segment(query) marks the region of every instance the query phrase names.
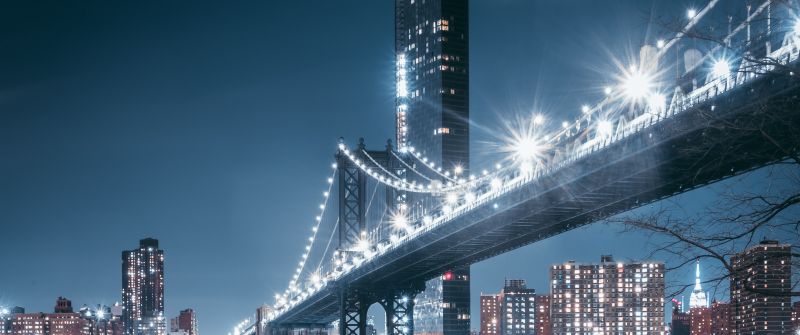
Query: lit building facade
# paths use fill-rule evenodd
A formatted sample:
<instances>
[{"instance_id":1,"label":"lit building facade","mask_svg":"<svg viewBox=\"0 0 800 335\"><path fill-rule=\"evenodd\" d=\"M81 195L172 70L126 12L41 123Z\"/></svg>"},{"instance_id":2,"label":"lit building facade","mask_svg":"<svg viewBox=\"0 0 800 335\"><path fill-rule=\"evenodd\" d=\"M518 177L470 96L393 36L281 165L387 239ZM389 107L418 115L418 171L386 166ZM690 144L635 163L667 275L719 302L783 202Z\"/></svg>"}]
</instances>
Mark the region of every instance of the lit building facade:
<instances>
[{"instance_id":1,"label":"lit building facade","mask_svg":"<svg viewBox=\"0 0 800 335\"><path fill-rule=\"evenodd\" d=\"M525 281L518 279L505 281L504 287L499 296L501 320L500 327L502 335L530 335L535 334L535 318L536 314L535 303L536 294L534 289L527 288Z\"/></svg>"},{"instance_id":2,"label":"lit building facade","mask_svg":"<svg viewBox=\"0 0 800 335\"><path fill-rule=\"evenodd\" d=\"M170 332L176 332L182 331L189 335L198 335L198 329L196 313L193 309L187 309L180 311L178 316L170 320L171 327Z\"/></svg>"},{"instance_id":3,"label":"lit building facade","mask_svg":"<svg viewBox=\"0 0 800 335\"><path fill-rule=\"evenodd\" d=\"M465 167L469 164L469 61L468 0L395 0L395 47L397 58L397 142L400 149L412 145L417 151L439 163L444 169L451 170L457 165Z\"/></svg>"},{"instance_id":4,"label":"lit building facade","mask_svg":"<svg viewBox=\"0 0 800 335\"><path fill-rule=\"evenodd\" d=\"M701 307L706 308L710 307L706 292L702 290L701 280L700 267L700 263L698 260L696 263L696 268L695 285L692 292L690 296L690 310L695 308L699 308Z\"/></svg>"},{"instance_id":5,"label":"lit building facade","mask_svg":"<svg viewBox=\"0 0 800 335\"><path fill-rule=\"evenodd\" d=\"M395 40L397 84L396 89L396 115L397 145L400 150L413 148L439 166L449 171L467 171L469 164L469 105L468 0L395 0ZM426 283L426 290L417 296L414 314L414 333L424 334L467 335L470 328L469 267L451 269L448 273L453 279L436 278Z\"/></svg>"},{"instance_id":6,"label":"lit building facade","mask_svg":"<svg viewBox=\"0 0 800 335\"><path fill-rule=\"evenodd\" d=\"M141 240L138 249L122 252L122 285L123 323L126 335L164 335L166 331L166 322L164 314L164 253L159 248L157 239L147 238Z\"/></svg>"},{"instance_id":7,"label":"lit building facade","mask_svg":"<svg viewBox=\"0 0 800 335\"><path fill-rule=\"evenodd\" d=\"M764 334L788 334L792 331L791 316L791 302L789 294L791 290L791 246L774 241L762 241L761 243L731 257L733 271L731 275L731 307L733 322L733 334L759 335Z\"/></svg>"},{"instance_id":8,"label":"lit building facade","mask_svg":"<svg viewBox=\"0 0 800 335\"><path fill-rule=\"evenodd\" d=\"M6 334L21 335L122 335L122 328L119 318L114 316L108 307L102 306L91 309L85 306L75 313L71 301L62 297L58 297L53 313L24 313L24 310L19 310L12 315L10 329Z\"/></svg>"},{"instance_id":9,"label":"lit building facade","mask_svg":"<svg viewBox=\"0 0 800 335\"><path fill-rule=\"evenodd\" d=\"M711 334L716 335L728 335L732 334L732 325L730 308L730 304L721 302L713 301L710 306L712 325L712 330Z\"/></svg>"},{"instance_id":10,"label":"lit building facade","mask_svg":"<svg viewBox=\"0 0 800 335\"><path fill-rule=\"evenodd\" d=\"M711 335L713 327L712 320L711 309L708 307L695 307L690 309L691 324L691 335Z\"/></svg>"},{"instance_id":11,"label":"lit building facade","mask_svg":"<svg viewBox=\"0 0 800 335\"><path fill-rule=\"evenodd\" d=\"M550 295L537 295L535 305L536 310L535 319L536 317L535 326L537 335L548 335L552 334L552 327L550 319Z\"/></svg>"},{"instance_id":12,"label":"lit building facade","mask_svg":"<svg viewBox=\"0 0 800 335\"><path fill-rule=\"evenodd\" d=\"M798 302L794 302L792 310L792 322L794 331L796 334L800 334L800 301L796 301Z\"/></svg>"},{"instance_id":13,"label":"lit building facade","mask_svg":"<svg viewBox=\"0 0 800 335\"><path fill-rule=\"evenodd\" d=\"M480 335L499 335L500 317L500 305L497 295L485 294L480 295Z\"/></svg>"},{"instance_id":14,"label":"lit building facade","mask_svg":"<svg viewBox=\"0 0 800 335\"><path fill-rule=\"evenodd\" d=\"M550 271L551 293L551 318L553 334L559 335L592 334L596 333L609 334L663 334L667 331L664 322L664 265L660 262L614 262L612 256L602 256L600 264L578 264L571 262L552 266Z\"/></svg>"}]
</instances>

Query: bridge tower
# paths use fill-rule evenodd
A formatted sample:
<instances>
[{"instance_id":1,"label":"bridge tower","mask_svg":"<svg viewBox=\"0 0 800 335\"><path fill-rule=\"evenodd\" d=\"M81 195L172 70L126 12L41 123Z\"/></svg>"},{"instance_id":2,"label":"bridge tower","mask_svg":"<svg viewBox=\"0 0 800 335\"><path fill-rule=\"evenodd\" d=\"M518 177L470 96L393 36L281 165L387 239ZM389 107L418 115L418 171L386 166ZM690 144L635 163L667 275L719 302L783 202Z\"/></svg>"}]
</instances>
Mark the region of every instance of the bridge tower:
<instances>
[{"instance_id":1,"label":"bridge tower","mask_svg":"<svg viewBox=\"0 0 800 335\"><path fill-rule=\"evenodd\" d=\"M367 151L362 137L352 153L357 158L354 163L341 148L336 155L338 173L339 219L338 231L339 243L335 256L343 260L362 252L360 244L364 241L379 242L388 238L391 225L385 225L378 227L367 227L367 193L369 177L358 165L360 164L376 170L382 169L401 178L406 178L406 163L400 161L401 156L395 152L390 139L383 151ZM424 283L401 287L352 287L345 282L339 288L339 335L366 335L367 310L375 303L379 303L386 312L387 335L413 335L413 308L415 295L424 289ZM407 199L407 193L391 187L385 187L385 197L382 206L373 205L380 208L385 212L394 212L404 210Z\"/></svg>"}]
</instances>

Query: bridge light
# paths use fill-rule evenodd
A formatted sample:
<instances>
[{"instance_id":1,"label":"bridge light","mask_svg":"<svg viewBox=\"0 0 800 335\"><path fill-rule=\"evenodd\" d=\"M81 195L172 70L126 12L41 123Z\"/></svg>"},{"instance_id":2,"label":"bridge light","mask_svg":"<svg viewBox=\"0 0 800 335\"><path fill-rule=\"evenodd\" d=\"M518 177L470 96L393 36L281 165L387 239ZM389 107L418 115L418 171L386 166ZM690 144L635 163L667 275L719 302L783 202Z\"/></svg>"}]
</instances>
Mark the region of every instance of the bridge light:
<instances>
[{"instance_id":1,"label":"bridge light","mask_svg":"<svg viewBox=\"0 0 800 335\"><path fill-rule=\"evenodd\" d=\"M661 49L662 48L665 46L665 41L663 39L659 39L656 44L657 48Z\"/></svg>"},{"instance_id":2,"label":"bridge light","mask_svg":"<svg viewBox=\"0 0 800 335\"><path fill-rule=\"evenodd\" d=\"M721 77L726 77L729 75L730 71L730 65L728 61L724 59L716 60L712 67L712 72L713 76L718 78Z\"/></svg>"},{"instance_id":3,"label":"bridge light","mask_svg":"<svg viewBox=\"0 0 800 335\"><path fill-rule=\"evenodd\" d=\"M632 67L630 71L625 76L622 86L622 90L627 98L633 100L639 100L645 97L649 94L653 84L651 78L634 67Z\"/></svg>"},{"instance_id":4,"label":"bridge light","mask_svg":"<svg viewBox=\"0 0 800 335\"><path fill-rule=\"evenodd\" d=\"M536 115L533 120L534 124L537 125L541 125L543 124L545 120L543 116L541 115Z\"/></svg>"},{"instance_id":5,"label":"bridge light","mask_svg":"<svg viewBox=\"0 0 800 335\"><path fill-rule=\"evenodd\" d=\"M502 186L502 182L500 179L496 178L495 178L491 180L490 185L492 189L492 190L496 191L500 189Z\"/></svg>"},{"instance_id":6,"label":"bridge light","mask_svg":"<svg viewBox=\"0 0 800 335\"><path fill-rule=\"evenodd\" d=\"M590 108L588 105L583 105L581 108L582 113L587 114L585 113L589 113L591 109Z\"/></svg>"},{"instance_id":7,"label":"bridge light","mask_svg":"<svg viewBox=\"0 0 800 335\"><path fill-rule=\"evenodd\" d=\"M687 17L690 19L694 18L697 14L697 11L693 8L691 8L687 10Z\"/></svg>"},{"instance_id":8,"label":"bridge light","mask_svg":"<svg viewBox=\"0 0 800 335\"><path fill-rule=\"evenodd\" d=\"M471 192L467 192L464 196L465 200L467 203L471 203L475 201L476 200L476 196L475 194Z\"/></svg>"},{"instance_id":9,"label":"bridge light","mask_svg":"<svg viewBox=\"0 0 800 335\"><path fill-rule=\"evenodd\" d=\"M610 95L612 93L613 89L611 87L607 86L604 88L604 92L606 95Z\"/></svg>"},{"instance_id":10,"label":"bridge light","mask_svg":"<svg viewBox=\"0 0 800 335\"><path fill-rule=\"evenodd\" d=\"M463 173L463 167L460 165L456 165L454 169L454 174L457 175L461 175L459 174Z\"/></svg>"},{"instance_id":11,"label":"bridge light","mask_svg":"<svg viewBox=\"0 0 800 335\"><path fill-rule=\"evenodd\" d=\"M456 204L458 201L458 195L454 193L448 193L446 197L446 202L449 204Z\"/></svg>"},{"instance_id":12,"label":"bridge light","mask_svg":"<svg viewBox=\"0 0 800 335\"><path fill-rule=\"evenodd\" d=\"M406 216L401 212L397 212L393 214L392 218L392 222L395 228L400 230L404 230L408 231L410 228L408 220Z\"/></svg>"},{"instance_id":13,"label":"bridge light","mask_svg":"<svg viewBox=\"0 0 800 335\"><path fill-rule=\"evenodd\" d=\"M606 120L603 120L598 122L597 127L597 136L600 137L607 137L611 135L613 131L613 126L611 122Z\"/></svg>"}]
</instances>

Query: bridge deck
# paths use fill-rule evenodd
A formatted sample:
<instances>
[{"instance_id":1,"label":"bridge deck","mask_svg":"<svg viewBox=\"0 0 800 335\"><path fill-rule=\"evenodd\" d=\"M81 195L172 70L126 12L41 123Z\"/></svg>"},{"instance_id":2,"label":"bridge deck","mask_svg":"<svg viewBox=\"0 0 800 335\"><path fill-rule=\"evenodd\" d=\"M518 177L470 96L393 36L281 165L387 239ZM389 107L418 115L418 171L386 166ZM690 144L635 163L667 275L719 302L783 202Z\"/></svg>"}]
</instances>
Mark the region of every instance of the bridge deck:
<instances>
[{"instance_id":1,"label":"bridge deck","mask_svg":"<svg viewBox=\"0 0 800 335\"><path fill-rule=\"evenodd\" d=\"M793 76L765 76L749 84L728 92L660 123L568 164L546 177L514 189L495 201L481 205L371 260L340 278L272 321L277 324L316 323L330 322L338 318L339 302L338 297L342 286L351 289L361 287L372 289L390 286L410 286L435 277L453 267L471 264L543 239L676 194L781 160L788 155L768 143L758 131L730 128L730 124L741 125L758 124L780 143L800 143L790 129L800 129L800 111L796 94L800 91L800 82Z\"/></svg>"}]
</instances>

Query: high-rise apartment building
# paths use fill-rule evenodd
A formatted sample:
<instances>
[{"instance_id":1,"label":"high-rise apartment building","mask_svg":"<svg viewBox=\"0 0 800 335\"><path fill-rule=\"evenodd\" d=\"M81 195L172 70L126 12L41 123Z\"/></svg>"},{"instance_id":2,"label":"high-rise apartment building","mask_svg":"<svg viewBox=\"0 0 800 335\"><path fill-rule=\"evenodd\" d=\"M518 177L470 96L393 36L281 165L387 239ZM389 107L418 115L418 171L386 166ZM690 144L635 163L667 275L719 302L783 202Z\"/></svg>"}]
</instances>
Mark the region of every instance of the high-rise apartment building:
<instances>
[{"instance_id":1,"label":"high-rise apartment building","mask_svg":"<svg viewBox=\"0 0 800 335\"><path fill-rule=\"evenodd\" d=\"M535 318L535 326L537 335L552 335L552 327L550 319L550 295L540 295L542 294L536 296L535 309L536 309Z\"/></svg>"},{"instance_id":2,"label":"high-rise apartment building","mask_svg":"<svg viewBox=\"0 0 800 335\"><path fill-rule=\"evenodd\" d=\"M554 335L603 333L608 334L664 334L666 330L664 324L664 264L660 262L614 262L612 256L602 256L600 264L580 264L569 262L552 266L550 271L551 293L551 319Z\"/></svg>"},{"instance_id":3,"label":"high-rise apartment building","mask_svg":"<svg viewBox=\"0 0 800 335\"><path fill-rule=\"evenodd\" d=\"M469 61L468 0L395 0L395 47L397 59L397 140L400 149L411 146L426 156L438 162L444 169L451 170L457 165L468 166L469 162Z\"/></svg>"},{"instance_id":4,"label":"high-rise apartment building","mask_svg":"<svg viewBox=\"0 0 800 335\"><path fill-rule=\"evenodd\" d=\"M795 333L796 334L800 334L800 301L796 301L798 302L794 302L792 310L792 319L793 329Z\"/></svg>"},{"instance_id":5,"label":"high-rise apartment building","mask_svg":"<svg viewBox=\"0 0 800 335\"><path fill-rule=\"evenodd\" d=\"M791 290L791 246L774 241L762 241L761 243L731 257L733 271L731 275L731 303L733 322L733 334L759 335L764 334L788 334L792 331L791 318L791 302L789 294Z\"/></svg>"},{"instance_id":6,"label":"high-rise apartment building","mask_svg":"<svg viewBox=\"0 0 800 335\"><path fill-rule=\"evenodd\" d=\"M171 325L170 330L172 332L181 332L187 335L198 335L198 328L197 323L196 314L193 309L186 309L181 311L177 317L171 319L170 322Z\"/></svg>"},{"instance_id":7,"label":"high-rise apartment building","mask_svg":"<svg viewBox=\"0 0 800 335\"><path fill-rule=\"evenodd\" d=\"M140 240L139 249L136 249L122 252L122 283L123 323L126 335L164 335L166 331L166 322L164 314L164 252L159 249L158 240L150 238Z\"/></svg>"},{"instance_id":8,"label":"high-rise apartment building","mask_svg":"<svg viewBox=\"0 0 800 335\"><path fill-rule=\"evenodd\" d=\"M713 301L710 308L711 313L712 327L712 335L728 335L732 334L732 328L730 308L730 304L721 302Z\"/></svg>"},{"instance_id":9,"label":"high-rise apartment building","mask_svg":"<svg viewBox=\"0 0 800 335\"><path fill-rule=\"evenodd\" d=\"M499 296L501 320L500 327L502 335L530 335L535 334L535 318L536 314L535 303L536 294L534 289L527 288L525 281L520 279L514 279L512 280L506 280L504 287Z\"/></svg>"},{"instance_id":10,"label":"high-rise apartment building","mask_svg":"<svg viewBox=\"0 0 800 335\"><path fill-rule=\"evenodd\" d=\"M400 150L414 148L439 166L451 171L467 171L469 164L469 61L468 0L395 0L395 45L397 69L396 114L397 145ZM415 333L423 334L468 335L470 322L469 299L469 267L453 269L443 276L429 281L424 292L418 295L415 310ZM449 274L453 279L443 278Z\"/></svg>"},{"instance_id":11,"label":"high-rise apartment building","mask_svg":"<svg viewBox=\"0 0 800 335\"><path fill-rule=\"evenodd\" d=\"M497 295L487 294L481 294L480 299L480 335L500 335L499 326L500 328L500 305Z\"/></svg>"}]
</instances>

